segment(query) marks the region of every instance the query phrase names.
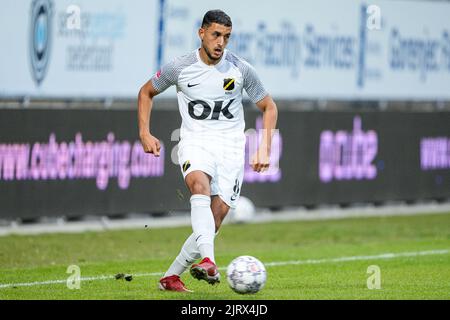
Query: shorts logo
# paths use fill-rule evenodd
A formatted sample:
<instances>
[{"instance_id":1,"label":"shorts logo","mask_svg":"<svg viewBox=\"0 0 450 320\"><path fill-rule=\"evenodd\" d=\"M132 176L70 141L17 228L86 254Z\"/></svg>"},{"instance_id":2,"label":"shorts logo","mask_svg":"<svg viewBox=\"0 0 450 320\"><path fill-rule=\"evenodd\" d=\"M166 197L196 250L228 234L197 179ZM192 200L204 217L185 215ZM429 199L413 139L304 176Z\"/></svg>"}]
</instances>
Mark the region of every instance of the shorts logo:
<instances>
[{"instance_id":1,"label":"shorts logo","mask_svg":"<svg viewBox=\"0 0 450 320\"><path fill-rule=\"evenodd\" d=\"M43 80L46 74L49 60L52 32L52 4L50 0L34 0L32 3L31 13L30 34L30 54L32 75L36 84L39 86Z\"/></svg>"},{"instance_id":2,"label":"shorts logo","mask_svg":"<svg viewBox=\"0 0 450 320\"><path fill-rule=\"evenodd\" d=\"M223 87L226 91L230 91L234 89L235 87L235 79L233 78L226 78L225 80L224 78L224 83Z\"/></svg>"},{"instance_id":3,"label":"shorts logo","mask_svg":"<svg viewBox=\"0 0 450 320\"><path fill-rule=\"evenodd\" d=\"M235 201L240 192L239 181L237 178L235 181L235 184L233 188L233 192L234 192L232 196L231 197L231 201Z\"/></svg>"},{"instance_id":4,"label":"shorts logo","mask_svg":"<svg viewBox=\"0 0 450 320\"><path fill-rule=\"evenodd\" d=\"M182 167L184 173L185 172L189 169L191 165L189 160L188 159L186 162L185 161Z\"/></svg>"}]
</instances>

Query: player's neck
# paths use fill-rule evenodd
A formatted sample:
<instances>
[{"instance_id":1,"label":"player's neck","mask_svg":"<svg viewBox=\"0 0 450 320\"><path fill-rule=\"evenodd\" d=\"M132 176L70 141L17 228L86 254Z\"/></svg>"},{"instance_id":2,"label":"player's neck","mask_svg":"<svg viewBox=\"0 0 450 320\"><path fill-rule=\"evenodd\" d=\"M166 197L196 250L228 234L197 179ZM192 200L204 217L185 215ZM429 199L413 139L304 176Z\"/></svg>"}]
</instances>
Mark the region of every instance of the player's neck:
<instances>
[{"instance_id":1,"label":"player's neck","mask_svg":"<svg viewBox=\"0 0 450 320\"><path fill-rule=\"evenodd\" d=\"M223 57L223 54L220 59L216 60L210 59L208 55L203 47L200 47L199 52L199 56L203 63L207 64L205 65L213 66L219 64Z\"/></svg>"}]
</instances>

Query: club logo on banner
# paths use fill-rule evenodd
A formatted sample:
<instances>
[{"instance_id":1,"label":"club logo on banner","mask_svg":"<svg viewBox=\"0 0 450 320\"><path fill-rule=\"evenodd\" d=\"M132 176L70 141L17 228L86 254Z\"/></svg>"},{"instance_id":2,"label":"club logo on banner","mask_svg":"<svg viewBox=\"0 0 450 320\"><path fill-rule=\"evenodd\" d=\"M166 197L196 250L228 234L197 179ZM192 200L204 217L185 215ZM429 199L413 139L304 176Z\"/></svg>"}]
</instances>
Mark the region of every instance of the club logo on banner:
<instances>
[{"instance_id":1,"label":"club logo on banner","mask_svg":"<svg viewBox=\"0 0 450 320\"><path fill-rule=\"evenodd\" d=\"M50 0L34 0L31 5L30 42L30 48L31 70L34 81L39 86L43 80L46 74L50 55L52 30L52 4Z\"/></svg>"}]
</instances>

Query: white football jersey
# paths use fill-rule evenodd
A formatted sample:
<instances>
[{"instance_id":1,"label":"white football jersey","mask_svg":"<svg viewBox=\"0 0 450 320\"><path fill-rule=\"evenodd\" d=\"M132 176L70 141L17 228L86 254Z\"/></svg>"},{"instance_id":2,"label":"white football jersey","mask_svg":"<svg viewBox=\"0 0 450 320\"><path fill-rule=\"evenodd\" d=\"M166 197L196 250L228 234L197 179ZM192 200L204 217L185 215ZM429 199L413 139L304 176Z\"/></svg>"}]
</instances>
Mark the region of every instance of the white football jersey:
<instances>
[{"instance_id":1,"label":"white football jersey","mask_svg":"<svg viewBox=\"0 0 450 320\"><path fill-rule=\"evenodd\" d=\"M164 65L151 80L156 91L162 92L172 85L176 86L179 109L182 119L180 137L199 134L218 135L243 135L245 126L242 102L243 89L245 89L251 100L255 103L263 99L267 94L253 67L248 63L230 52L225 50L219 63L215 65L207 65L201 60L198 49L189 54L179 57Z\"/></svg>"}]
</instances>

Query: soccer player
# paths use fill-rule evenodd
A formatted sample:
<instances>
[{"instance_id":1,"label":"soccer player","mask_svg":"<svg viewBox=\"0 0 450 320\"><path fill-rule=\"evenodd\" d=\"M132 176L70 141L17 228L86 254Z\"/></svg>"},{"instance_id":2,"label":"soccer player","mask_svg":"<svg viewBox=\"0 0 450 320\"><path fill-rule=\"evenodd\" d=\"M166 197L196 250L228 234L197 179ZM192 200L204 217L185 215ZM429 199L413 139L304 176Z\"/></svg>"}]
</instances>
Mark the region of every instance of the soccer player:
<instances>
[{"instance_id":1,"label":"soccer player","mask_svg":"<svg viewBox=\"0 0 450 320\"><path fill-rule=\"evenodd\" d=\"M164 65L140 90L138 98L138 119L140 139L145 152L160 156L160 141L150 133L150 118L154 97L172 85L176 86L179 109L182 118L178 155L180 167L186 185L190 192L191 218L193 232L186 240L179 254L159 282L160 290L189 291L181 280L180 275L191 265L190 273L193 277L214 284L220 282L220 275L215 263L214 250L214 238L231 206L234 209L239 198L244 173L245 147L246 138L244 132L245 127L242 100L243 88L250 98L263 113L263 135L257 151L251 158L251 168L257 172L264 172L269 166L272 131L276 127L277 117L277 106L264 88L253 67L248 63L226 49L232 30L231 18L221 10L211 10L205 14L198 34L201 40L201 47ZM193 264L196 260L201 258L201 262Z\"/></svg>"}]
</instances>

